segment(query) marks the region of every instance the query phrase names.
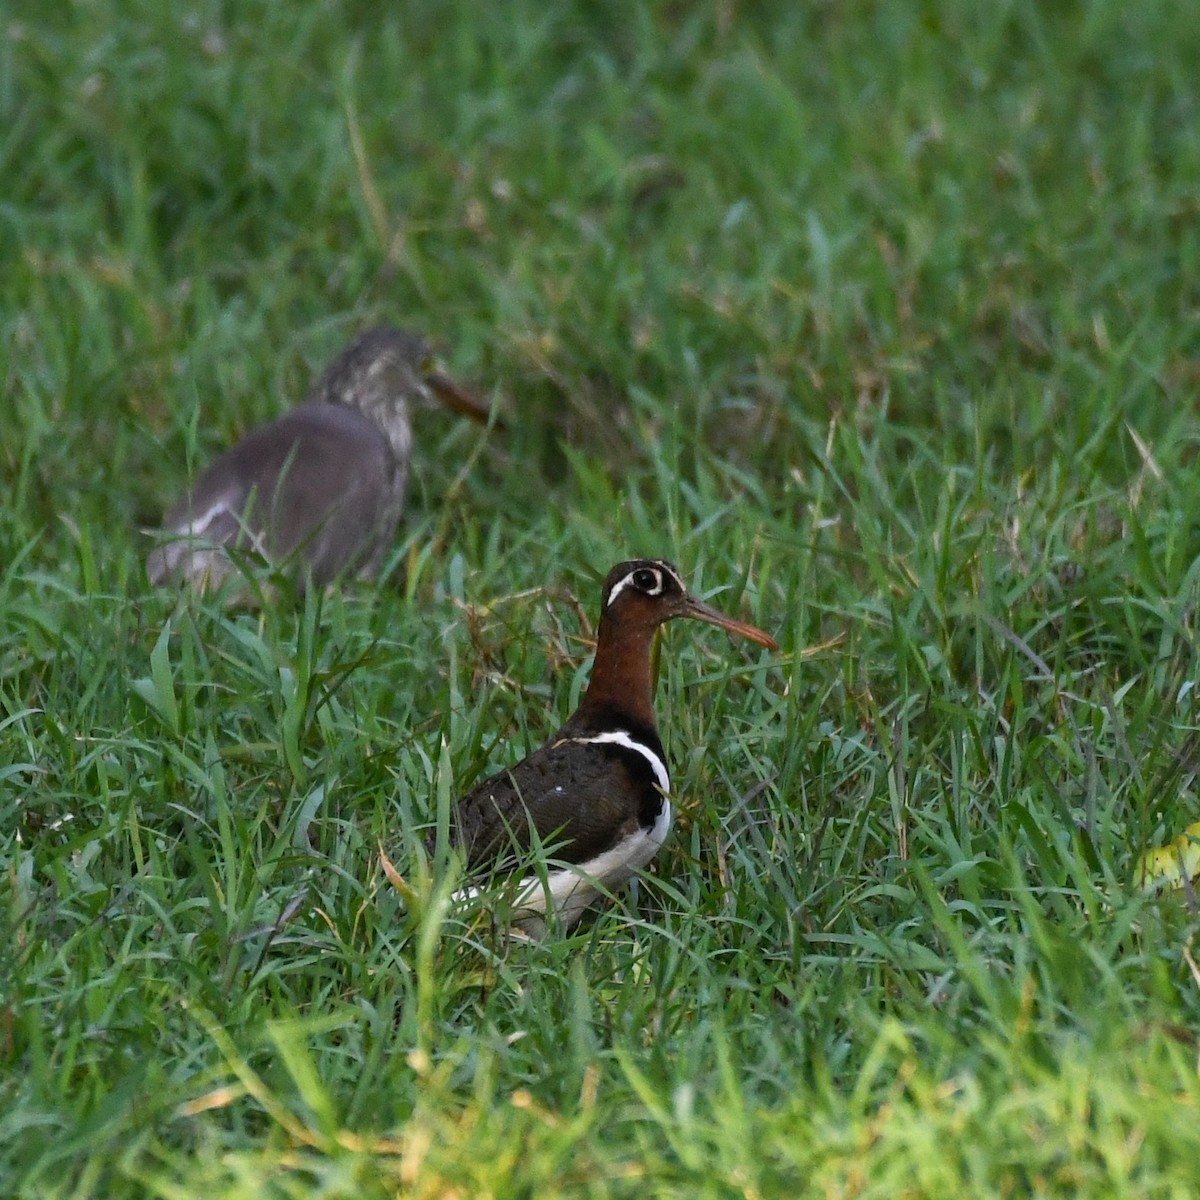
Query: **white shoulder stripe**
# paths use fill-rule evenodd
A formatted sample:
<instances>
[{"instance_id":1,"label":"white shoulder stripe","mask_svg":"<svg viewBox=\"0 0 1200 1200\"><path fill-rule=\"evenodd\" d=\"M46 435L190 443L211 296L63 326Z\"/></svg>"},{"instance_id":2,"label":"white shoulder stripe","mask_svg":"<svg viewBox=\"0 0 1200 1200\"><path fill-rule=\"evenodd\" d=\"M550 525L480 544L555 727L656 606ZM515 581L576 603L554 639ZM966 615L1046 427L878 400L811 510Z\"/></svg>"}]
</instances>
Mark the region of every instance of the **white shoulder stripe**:
<instances>
[{"instance_id":1,"label":"white shoulder stripe","mask_svg":"<svg viewBox=\"0 0 1200 1200\"><path fill-rule=\"evenodd\" d=\"M587 737L564 739L578 744L614 744L642 755L650 765L660 790L665 794L670 791L670 780L665 764L648 746L635 740L628 732L616 730Z\"/></svg>"},{"instance_id":2,"label":"white shoulder stripe","mask_svg":"<svg viewBox=\"0 0 1200 1200\"><path fill-rule=\"evenodd\" d=\"M208 510L193 517L179 527L179 533L190 536L201 536L219 516L233 515L233 511L229 503L228 498L223 496L214 503Z\"/></svg>"},{"instance_id":3,"label":"white shoulder stripe","mask_svg":"<svg viewBox=\"0 0 1200 1200\"><path fill-rule=\"evenodd\" d=\"M205 511L174 527L172 531L179 535L180 540L194 539L202 543L207 541L214 545L234 545L235 537L229 534L209 536L210 529L216 522L232 517L240 535L246 539L246 544L256 553L267 557L266 530L256 528L252 522L247 520L248 512L238 510L233 506L234 494L227 493L219 498Z\"/></svg>"}]
</instances>

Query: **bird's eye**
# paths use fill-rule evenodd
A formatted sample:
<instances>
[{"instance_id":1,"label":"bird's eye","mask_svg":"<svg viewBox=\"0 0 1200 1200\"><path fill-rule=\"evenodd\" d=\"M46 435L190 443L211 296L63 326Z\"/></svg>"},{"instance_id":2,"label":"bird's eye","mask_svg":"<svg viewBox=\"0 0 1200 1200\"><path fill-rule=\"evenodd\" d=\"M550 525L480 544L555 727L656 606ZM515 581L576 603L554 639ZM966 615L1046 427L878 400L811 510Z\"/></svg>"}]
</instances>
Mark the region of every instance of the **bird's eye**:
<instances>
[{"instance_id":1,"label":"bird's eye","mask_svg":"<svg viewBox=\"0 0 1200 1200\"><path fill-rule=\"evenodd\" d=\"M648 568L636 570L633 577L634 585L640 590L651 595L659 595L662 590L662 579L660 573Z\"/></svg>"}]
</instances>

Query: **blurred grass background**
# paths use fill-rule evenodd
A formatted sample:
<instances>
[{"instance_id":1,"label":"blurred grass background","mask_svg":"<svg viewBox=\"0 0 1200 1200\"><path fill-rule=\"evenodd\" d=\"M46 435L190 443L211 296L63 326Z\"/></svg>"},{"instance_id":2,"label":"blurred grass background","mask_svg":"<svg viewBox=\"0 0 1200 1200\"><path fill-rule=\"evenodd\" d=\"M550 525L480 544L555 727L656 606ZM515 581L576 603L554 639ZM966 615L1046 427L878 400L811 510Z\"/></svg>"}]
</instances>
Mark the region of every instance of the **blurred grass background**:
<instances>
[{"instance_id":1,"label":"blurred grass background","mask_svg":"<svg viewBox=\"0 0 1200 1200\"><path fill-rule=\"evenodd\" d=\"M10 1L0 9L0 320L4 349L0 439L0 1190L22 1196L1191 1196L1199 1147L1197 902L1192 884L1146 889L1140 856L1196 822L1197 385L1200 380L1200 26L1183 0L890 4L382 5ZM444 798L541 742L585 685L600 577L631 553L672 557L700 593L778 633L783 653L760 662L713 631L674 628L666 640L658 705L681 814L653 875L571 937L513 946L477 915L446 916L446 888L410 862L413 833ZM504 427L485 432L420 412L408 519L382 586L259 614L231 614L145 586L143 535L201 462L297 398L347 336L378 320L419 328L502 408Z\"/></svg>"}]
</instances>

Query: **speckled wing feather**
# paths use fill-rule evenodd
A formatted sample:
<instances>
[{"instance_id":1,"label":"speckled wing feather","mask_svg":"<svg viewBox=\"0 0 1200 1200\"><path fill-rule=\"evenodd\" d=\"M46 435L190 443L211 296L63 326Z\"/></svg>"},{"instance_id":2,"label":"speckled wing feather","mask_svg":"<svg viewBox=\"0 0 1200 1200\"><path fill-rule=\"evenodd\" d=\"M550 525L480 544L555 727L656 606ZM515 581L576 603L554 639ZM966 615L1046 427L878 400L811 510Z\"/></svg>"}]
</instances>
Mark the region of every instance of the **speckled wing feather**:
<instances>
[{"instance_id":1,"label":"speckled wing feather","mask_svg":"<svg viewBox=\"0 0 1200 1200\"><path fill-rule=\"evenodd\" d=\"M453 840L465 851L469 870L500 866L530 845L530 826L536 829L539 839L554 846L554 857L570 863L586 863L641 827L651 825L662 804L662 792L653 769L645 755L621 745L584 743L559 736L524 760L484 781L459 801L454 815ZM654 746L654 753L661 758L661 746Z\"/></svg>"}]
</instances>

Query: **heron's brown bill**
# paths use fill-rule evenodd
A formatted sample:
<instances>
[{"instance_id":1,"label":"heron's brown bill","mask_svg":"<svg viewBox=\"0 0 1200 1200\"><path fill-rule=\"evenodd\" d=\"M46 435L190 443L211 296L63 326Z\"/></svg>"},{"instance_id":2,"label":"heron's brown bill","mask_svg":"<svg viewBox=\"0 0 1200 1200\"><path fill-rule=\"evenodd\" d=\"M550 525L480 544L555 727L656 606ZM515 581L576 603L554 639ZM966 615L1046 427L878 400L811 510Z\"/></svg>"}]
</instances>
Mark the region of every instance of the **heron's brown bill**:
<instances>
[{"instance_id":1,"label":"heron's brown bill","mask_svg":"<svg viewBox=\"0 0 1200 1200\"><path fill-rule=\"evenodd\" d=\"M735 634L750 640L771 650L778 650L778 644L770 635L758 628L726 616L710 606L689 595L686 599L682 615L700 620L721 627L731 634Z\"/></svg>"},{"instance_id":2,"label":"heron's brown bill","mask_svg":"<svg viewBox=\"0 0 1200 1200\"><path fill-rule=\"evenodd\" d=\"M430 372L425 378L438 401L454 412L466 416L481 423L487 423L491 410L475 395L460 385L438 372Z\"/></svg>"}]
</instances>

